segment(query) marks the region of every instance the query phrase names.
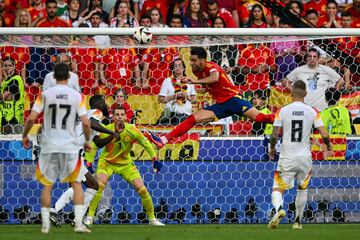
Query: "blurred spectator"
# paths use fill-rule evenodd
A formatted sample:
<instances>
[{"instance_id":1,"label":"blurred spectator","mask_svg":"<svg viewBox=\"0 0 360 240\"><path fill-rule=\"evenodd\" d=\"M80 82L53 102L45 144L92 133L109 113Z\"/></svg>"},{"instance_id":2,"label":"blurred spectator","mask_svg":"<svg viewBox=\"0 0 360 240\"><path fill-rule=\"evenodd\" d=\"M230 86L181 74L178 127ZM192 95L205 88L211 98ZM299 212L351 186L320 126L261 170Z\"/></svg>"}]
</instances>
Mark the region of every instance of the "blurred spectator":
<instances>
[{"instance_id":1,"label":"blurred spectator","mask_svg":"<svg viewBox=\"0 0 360 240\"><path fill-rule=\"evenodd\" d=\"M320 27L319 24L319 19L317 11L313 9L308 9L310 10L306 11L305 17L307 21L313 25L312 27Z\"/></svg>"},{"instance_id":2,"label":"blurred spectator","mask_svg":"<svg viewBox=\"0 0 360 240\"><path fill-rule=\"evenodd\" d=\"M56 15L60 17L61 16L68 10L68 6L67 1L63 0L56 0L57 2L57 10Z\"/></svg>"},{"instance_id":3,"label":"blurred spectator","mask_svg":"<svg viewBox=\"0 0 360 240\"><path fill-rule=\"evenodd\" d=\"M275 37L274 41L271 43L270 48L275 57L275 62L278 67L278 72L277 70L274 76L274 81L276 85L278 83L294 69L299 66L298 65L296 58L300 51L300 43L297 41L281 41ZM280 28L290 28L291 26L287 23L281 19L279 25Z\"/></svg>"},{"instance_id":4,"label":"blurred spectator","mask_svg":"<svg viewBox=\"0 0 360 240\"><path fill-rule=\"evenodd\" d=\"M319 26L327 28L341 28L341 20L337 14L338 14L338 5L336 1L334 0L328 0L327 4L326 5L326 14L320 16L319 19Z\"/></svg>"},{"instance_id":5,"label":"blurred spectator","mask_svg":"<svg viewBox=\"0 0 360 240\"><path fill-rule=\"evenodd\" d=\"M143 4L140 11L140 16L142 16L147 13L149 15L150 15L149 10L153 8L154 7L156 7L161 10L160 11L163 17L167 16L168 10L171 11L171 5L169 5L167 4L167 0L145 0L143 3ZM186 1L184 0L178 0L181 1Z\"/></svg>"},{"instance_id":6,"label":"blurred spectator","mask_svg":"<svg viewBox=\"0 0 360 240\"><path fill-rule=\"evenodd\" d=\"M271 26L267 23L265 14L261 5L259 4L255 4L251 10L249 18L249 20L245 25L245 27L252 28L267 28Z\"/></svg>"},{"instance_id":7,"label":"blurred spectator","mask_svg":"<svg viewBox=\"0 0 360 240\"><path fill-rule=\"evenodd\" d=\"M257 4L261 6L265 14L267 23L271 24L273 22L272 15L269 9L265 8L261 3L261 1L249 0L236 0L236 6L240 21L240 26L242 26L246 24L249 21L251 10L255 4Z\"/></svg>"},{"instance_id":8,"label":"blurred spectator","mask_svg":"<svg viewBox=\"0 0 360 240\"><path fill-rule=\"evenodd\" d=\"M85 22L92 28L105 28L109 27L109 25L101 21L101 12L100 12L96 9L90 12L90 13L80 20L78 21L79 25L84 22ZM96 35L93 37L97 45L103 48L104 48L110 45L111 41L110 37L107 35Z\"/></svg>"},{"instance_id":9,"label":"blurred spectator","mask_svg":"<svg viewBox=\"0 0 360 240\"><path fill-rule=\"evenodd\" d=\"M338 100L340 99L341 95L340 91L339 91L334 88L330 88L325 91L325 98L329 106L321 112L322 119L326 129L329 134L350 135L352 134L351 121L351 116L349 110L345 107L337 104Z\"/></svg>"},{"instance_id":10,"label":"blurred spectator","mask_svg":"<svg viewBox=\"0 0 360 240\"><path fill-rule=\"evenodd\" d=\"M79 92L80 92L79 82L78 77L78 75L73 72L70 71L70 77L67 83L68 86L74 89ZM52 71L53 72L49 72L45 77L43 85L43 91L51 87L56 85L56 81L54 77L54 72ZM71 57L68 55L64 53L61 53L56 56L56 63L58 63L60 62L69 64L71 66ZM72 69L71 67L69 68Z\"/></svg>"},{"instance_id":11,"label":"blurred spectator","mask_svg":"<svg viewBox=\"0 0 360 240\"><path fill-rule=\"evenodd\" d=\"M19 9L18 11L17 9L14 25L14 27L30 27L32 24L32 19L30 14L28 10L26 9Z\"/></svg>"},{"instance_id":12,"label":"blurred spectator","mask_svg":"<svg viewBox=\"0 0 360 240\"><path fill-rule=\"evenodd\" d=\"M95 46L96 44L94 39L90 36L81 36L71 43L73 47L69 48L69 52L71 55L74 74L75 72L79 78L79 84L83 94L87 95L90 94L95 94L98 87L98 83L100 75L98 70L99 68L101 57L101 50L95 47L88 47L84 48L81 46ZM84 26L85 24L88 28L88 25L83 23Z\"/></svg>"},{"instance_id":13,"label":"blurred spectator","mask_svg":"<svg viewBox=\"0 0 360 240\"><path fill-rule=\"evenodd\" d=\"M298 67L288 74L281 82L284 87L291 89L291 84L298 80L301 80L305 82L307 86L307 94L305 98L305 103L315 108L319 111L324 110L327 106L325 99L325 91L330 87L335 87L340 90L344 85L344 81L340 75L336 71L329 67L321 64L319 64L320 53L314 48L310 48L305 56L305 62L308 64Z\"/></svg>"},{"instance_id":14,"label":"blurred spectator","mask_svg":"<svg viewBox=\"0 0 360 240\"><path fill-rule=\"evenodd\" d=\"M70 26L77 27L78 25L78 20L82 19L82 18L79 11L80 9L80 4L79 0L70 0L68 3L68 8L60 17L66 21L69 25Z\"/></svg>"},{"instance_id":15,"label":"blurred spectator","mask_svg":"<svg viewBox=\"0 0 360 240\"><path fill-rule=\"evenodd\" d=\"M140 17L139 12L140 14L139 1L140 0L131 1L133 0L116 0L116 1L111 7L110 13L109 16L109 20L110 20L116 16L118 14L116 10L120 4L122 2L127 4L129 9L129 15L134 18L139 19ZM106 1L103 3L107 3L112 1ZM106 8L102 8L105 9L106 11Z\"/></svg>"},{"instance_id":16,"label":"blurred spectator","mask_svg":"<svg viewBox=\"0 0 360 240\"><path fill-rule=\"evenodd\" d=\"M103 22L107 24L109 23L109 14L105 11L103 10L102 5L103 0L90 0L88 6L80 15L83 16L88 16L88 15L92 16L93 11L101 13L99 14L101 22Z\"/></svg>"},{"instance_id":17,"label":"blurred spectator","mask_svg":"<svg viewBox=\"0 0 360 240\"><path fill-rule=\"evenodd\" d=\"M302 3L300 1L296 0L291 0L293 1L288 2L286 6L290 11L290 12L299 17L304 16L304 7Z\"/></svg>"},{"instance_id":18,"label":"blurred spectator","mask_svg":"<svg viewBox=\"0 0 360 240\"><path fill-rule=\"evenodd\" d=\"M237 65L239 57L239 52L237 47L233 45L219 45L215 46L210 46L209 49L210 56L211 60L212 61L216 63L223 68L225 72L229 77L236 85L241 84L243 84L244 80L244 76L239 73L239 69ZM226 27L225 23L223 19L219 17L218 17L214 19L212 28L224 28Z\"/></svg>"},{"instance_id":19,"label":"blurred spectator","mask_svg":"<svg viewBox=\"0 0 360 240\"><path fill-rule=\"evenodd\" d=\"M79 0L80 4L80 7L79 12L82 13L88 8L89 1L87 0ZM82 14L81 16L83 16Z\"/></svg>"},{"instance_id":20,"label":"blurred spectator","mask_svg":"<svg viewBox=\"0 0 360 240\"><path fill-rule=\"evenodd\" d=\"M6 2L5 0L0 0L0 15L5 23L6 27L12 27L14 26L15 16L9 7L10 7Z\"/></svg>"},{"instance_id":21,"label":"blurred spectator","mask_svg":"<svg viewBox=\"0 0 360 240\"><path fill-rule=\"evenodd\" d=\"M172 72L172 77L166 78L162 84L160 92L158 98L158 102L166 104L165 108L159 119L157 124L166 125L177 125L181 122L192 113L192 105L196 100L196 94L194 86L195 85L182 83L185 76L185 63L180 59L176 59L171 63L170 68Z\"/></svg>"},{"instance_id":22,"label":"blurred spectator","mask_svg":"<svg viewBox=\"0 0 360 240\"><path fill-rule=\"evenodd\" d=\"M101 91L108 95L112 95L116 92L117 88L129 88L132 83L132 77L134 77L134 82L140 85L140 78L139 61L138 57L134 48L112 48L104 50L102 59L100 63L100 82L103 86Z\"/></svg>"},{"instance_id":23,"label":"blurred spectator","mask_svg":"<svg viewBox=\"0 0 360 240\"><path fill-rule=\"evenodd\" d=\"M151 18L151 27L161 28L168 27L168 26L164 24L163 16L162 15L159 9L160 8L154 7L149 10L149 14Z\"/></svg>"},{"instance_id":24,"label":"blurred spectator","mask_svg":"<svg viewBox=\"0 0 360 240\"><path fill-rule=\"evenodd\" d=\"M142 85L137 84L137 86L146 89L152 87L151 91L155 94L158 94L161 86L164 79L171 76L170 64L177 58L179 54L177 49L173 47L166 48L149 48L144 52L143 57L143 61L144 63Z\"/></svg>"},{"instance_id":25,"label":"blurred spectator","mask_svg":"<svg viewBox=\"0 0 360 240\"><path fill-rule=\"evenodd\" d=\"M207 3L207 16L206 16L208 19L208 25L212 26L212 23L215 18L219 16L220 17L223 19L224 19L226 27L229 28L235 28L237 27L235 22L230 12L223 8L221 9L219 8L219 4L217 0L209 0Z\"/></svg>"},{"instance_id":26,"label":"blurred spectator","mask_svg":"<svg viewBox=\"0 0 360 240\"><path fill-rule=\"evenodd\" d=\"M360 0L353 0L352 3L353 4L350 4L348 8L344 9L349 12L350 12L353 17L358 20L360 19Z\"/></svg>"},{"instance_id":27,"label":"blurred spectator","mask_svg":"<svg viewBox=\"0 0 360 240\"><path fill-rule=\"evenodd\" d=\"M169 25L172 18L175 14L180 16L183 18L184 18L186 10L187 5L187 1L185 0L174 0L169 6L169 7L166 19L166 24Z\"/></svg>"},{"instance_id":28,"label":"blurred spectator","mask_svg":"<svg viewBox=\"0 0 360 240\"><path fill-rule=\"evenodd\" d=\"M360 23L359 19L354 20L352 17L351 13L347 11L345 11L341 13L341 24L343 28L360 28Z\"/></svg>"},{"instance_id":29,"label":"blurred spectator","mask_svg":"<svg viewBox=\"0 0 360 240\"><path fill-rule=\"evenodd\" d=\"M10 134L14 133L19 134L22 132L22 128L24 124L24 115L25 93L24 81L19 74L16 73L16 65L14 60L9 57L2 60L4 71L6 77L1 82L0 87L1 119L1 133L6 134Z\"/></svg>"},{"instance_id":30,"label":"blurred spectator","mask_svg":"<svg viewBox=\"0 0 360 240\"><path fill-rule=\"evenodd\" d=\"M269 109L267 105L268 103L268 96L267 91L260 90L256 90L254 93L252 101L254 107L262 113L266 114L270 114L272 113ZM257 135L263 135L263 134L268 136L271 135L273 127L272 124L266 123L262 123L254 122L253 125L252 134Z\"/></svg>"},{"instance_id":31,"label":"blurred spectator","mask_svg":"<svg viewBox=\"0 0 360 240\"><path fill-rule=\"evenodd\" d=\"M11 59L15 61L15 66L16 64L15 70L25 81L26 77L26 67L30 60L30 51L28 47L7 46L0 46L0 59L5 59L10 57ZM7 76L5 72L0 72L0 79L8 78L10 76Z\"/></svg>"},{"instance_id":32,"label":"blurred spectator","mask_svg":"<svg viewBox=\"0 0 360 240\"><path fill-rule=\"evenodd\" d=\"M219 5L219 8L222 9L222 8L225 9L230 12L232 16L237 27L240 26L239 21L240 20L237 9L237 2L238 0L217 0ZM201 9L206 9L208 0L201 0ZM240 0L241 1L243 0Z\"/></svg>"},{"instance_id":33,"label":"blurred spectator","mask_svg":"<svg viewBox=\"0 0 360 240\"><path fill-rule=\"evenodd\" d=\"M246 85L240 88L244 91L254 91L259 89L264 90L268 88L270 84L270 72L277 72L277 66L275 63L275 58L273 54L269 48L264 44L258 43L256 44L250 44L242 51L239 59L238 64L241 68L241 73L246 75Z\"/></svg>"},{"instance_id":34,"label":"blurred spectator","mask_svg":"<svg viewBox=\"0 0 360 240\"><path fill-rule=\"evenodd\" d=\"M116 13L115 17L110 20L110 27L114 28L115 27L121 28L124 27L131 28L140 26L137 20L137 19L130 15L129 5L128 4L124 2L120 2L115 12Z\"/></svg>"},{"instance_id":35,"label":"blurred spectator","mask_svg":"<svg viewBox=\"0 0 360 240\"><path fill-rule=\"evenodd\" d=\"M2 16L0 14L0 27L6 27L5 21L4 21Z\"/></svg>"},{"instance_id":36,"label":"blurred spectator","mask_svg":"<svg viewBox=\"0 0 360 240\"><path fill-rule=\"evenodd\" d=\"M37 21L36 27L69 27L69 26L66 21L65 21L56 15L57 11L57 1L55 0L47 0L46 3L46 7L47 17L42 19L37 18L35 21L36 23Z\"/></svg>"},{"instance_id":37,"label":"blurred spectator","mask_svg":"<svg viewBox=\"0 0 360 240\"><path fill-rule=\"evenodd\" d=\"M207 24L207 21L204 15L200 4L200 0L190 0L184 17L184 26L186 27L193 28L197 27L198 28L205 27L209 26Z\"/></svg>"},{"instance_id":38,"label":"blurred spectator","mask_svg":"<svg viewBox=\"0 0 360 240\"><path fill-rule=\"evenodd\" d=\"M141 15L140 22L140 26L149 27L151 27L151 17L149 15L145 14L142 16Z\"/></svg>"},{"instance_id":39,"label":"blurred spectator","mask_svg":"<svg viewBox=\"0 0 360 240\"><path fill-rule=\"evenodd\" d=\"M182 28L183 26L183 19L180 15L176 14L174 14L170 20L169 26L173 28Z\"/></svg>"},{"instance_id":40,"label":"blurred spectator","mask_svg":"<svg viewBox=\"0 0 360 240\"><path fill-rule=\"evenodd\" d=\"M127 101L128 96L126 91L125 90L125 89L120 88L118 89L117 89L114 95L114 102L110 107L110 119L112 116L113 110L117 108L117 107L121 107L125 108L126 114L126 118L127 122L131 123L131 121L135 116L134 112L131 108Z\"/></svg>"},{"instance_id":41,"label":"blurred spectator","mask_svg":"<svg viewBox=\"0 0 360 240\"><path fill-rule=\"evenodd\" d=\"M46 10L45 3L41 0L33 0L33 2L32 6L28 9L30 14L32 18L32 21L36 23L43 19L46 15Z\"/></svg>"},{"instance_id":42,"label":"blurred spectator","mask_svg":"<svg viewBox=\"0 0 360 240\"><path fill-rule=\"evenodd\" d=\"M317 11L319 17L320 16L327 13L326 12L326 6L327 0L309 0L305 5L305 11L307 11L311 9L315 9L313 10Z\"/></svg>"}]
</instances>

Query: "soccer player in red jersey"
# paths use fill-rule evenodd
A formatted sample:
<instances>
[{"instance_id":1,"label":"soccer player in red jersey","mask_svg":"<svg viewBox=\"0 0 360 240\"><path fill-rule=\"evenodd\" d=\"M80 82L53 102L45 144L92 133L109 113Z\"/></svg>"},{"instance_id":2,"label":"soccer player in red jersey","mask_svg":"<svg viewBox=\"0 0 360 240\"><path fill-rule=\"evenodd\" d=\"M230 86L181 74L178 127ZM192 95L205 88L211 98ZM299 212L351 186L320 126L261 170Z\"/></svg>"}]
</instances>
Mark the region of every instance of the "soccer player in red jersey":
<instances>
[{"instance_id":1,"label":"soccer player in red jersey","mask_svg":"<svg viewBox=\"0 0 360 240\"><path fill-rule=\"evenodd\" d=\"M159 137L151 132L147 132L147 137L160 148L173 139L184 134L189 130L197 123L206 123L230 116L234 114L238 114L249 118L258 122L273 123L275 115L271 114L266 115L261 113L248 102L241 97L239 91L229 78L221 67L214 63L206 61L207 53L205 49L201 47L196 47L191 50L190 61L193 73L197 76L197 80L189 78L184 78L184 82L192 84L199 84L203 86L204 92L208 92L216 103L203 109L196 111L177 126L169 133L164 136Z\"/></svg>"},{"instance_id":2,"label":"soccer player in red jersey","mask_svg":"<svg viewBox=\"0 0 360 240\"><path fill-rule=\"evenodd\" d=\"M37 23L36 27L69 27L69 26L66 21L56 16L57 8L57 4L56 0L47 0L46 2L46 6L47 18L42 19L42 20Z\"/></svg>"}]
</instances>

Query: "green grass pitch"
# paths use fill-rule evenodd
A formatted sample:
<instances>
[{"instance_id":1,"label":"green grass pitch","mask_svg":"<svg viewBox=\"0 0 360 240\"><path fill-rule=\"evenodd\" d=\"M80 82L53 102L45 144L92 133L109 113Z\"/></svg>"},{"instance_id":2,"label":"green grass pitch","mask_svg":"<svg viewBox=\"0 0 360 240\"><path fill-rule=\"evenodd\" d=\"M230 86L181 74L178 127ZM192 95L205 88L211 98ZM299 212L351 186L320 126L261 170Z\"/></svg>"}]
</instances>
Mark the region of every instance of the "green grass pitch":
<instances>
[{"instance_id":1,"label":"green grass pitch","mask_svg":"<svg viewBox=\"0 0 360 240\"><path fill-rule=\"evenodd\" d=\"M56 240L75 240L79 239L88 240L123 240L204 240L228 240L232 239L257 240L269 240L273 239L280 240L309 240L313 239L320 240L345 240L360 239L360 224L303 224L304 230L292 230L289 224L280 225L276 230L268 230L265 225L256 224L214 225L202 224L204 225L168 225L164 227L159 227L143 225L93 225L91 234L75 234L71 226L67 225L60 228L52 227L50 235L42 235L40 232L40 225L0 225L0 240L24 240L33 239L39 240L43 239Z\"/></svg>"}]
</instances>

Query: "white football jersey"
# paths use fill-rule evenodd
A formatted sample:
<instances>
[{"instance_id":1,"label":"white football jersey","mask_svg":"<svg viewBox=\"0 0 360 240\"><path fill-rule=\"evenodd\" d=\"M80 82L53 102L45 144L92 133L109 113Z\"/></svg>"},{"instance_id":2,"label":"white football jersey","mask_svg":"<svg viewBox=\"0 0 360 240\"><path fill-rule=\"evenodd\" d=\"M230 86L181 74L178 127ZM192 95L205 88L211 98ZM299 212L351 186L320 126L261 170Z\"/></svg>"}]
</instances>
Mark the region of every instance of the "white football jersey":
<instances>
[{"instance_id":1,"label":"white football jersey","mask_svg":"<svg viewBox=\"0 0 360 240\"><path fill-rule=\"evenodd\" d=\"M49 72L45 77L43 85L43 91L47 89L56 85L56 80L54 77L54 72ZM70 77L67 82L67 85L72 88L79 92L80 92L79 82L78 77L78 75L72 72L68 72L70 73Z\"/></svg>"},{"instance_id":2,"label":"white football jersey","mask_svg":"<svg viewBox=\"0 0 360 240\"><path fill-rule=\"evenodd\" d=\"M93 118L99 122L100 124L104 117L102 111L97 109L90 109L87 113L87 117L90 121L91 118ZM84 137L82 125L81 121L79 121L76 125L76 131L79 138L78 144L79 142L79 146L82 150L85 141L85 137ZM99 135L100 134L96 131L92 129L91 128L90 139L91 140L97 135Z\"/></svg>"},{"instance_id":3,"label":"white football jersey","mask_svg":"<svg viewBox=\"0 0 360 240\"><path fill-rule=\"evenodd\" d=\"M295 158L300 157L304 158L310 156L311 158L310 142L310 138L312 131L313 124L316 128L324 125L321 119L320 113L313 108L301 102L294 102L282 108L277 112L275 117L274 126L282 128L283 136L280 153L280 158L294 159Z\"/></svg>"},{"instance_id":4,"label":"white football jersey","mask_svg":"<svg viewBox=\"0 0 360 240\"><path fill-rule=\"evenodd\" d=\"M38 113L44 112L44 119L42 132L41 147L43 153L78 153L78 136L75 127L77 115L81 117L86 114L86 107L84 97L78 92L66 85L59 84L46 90L39 94L32 109Z\"/></svg>"}]
</instances>

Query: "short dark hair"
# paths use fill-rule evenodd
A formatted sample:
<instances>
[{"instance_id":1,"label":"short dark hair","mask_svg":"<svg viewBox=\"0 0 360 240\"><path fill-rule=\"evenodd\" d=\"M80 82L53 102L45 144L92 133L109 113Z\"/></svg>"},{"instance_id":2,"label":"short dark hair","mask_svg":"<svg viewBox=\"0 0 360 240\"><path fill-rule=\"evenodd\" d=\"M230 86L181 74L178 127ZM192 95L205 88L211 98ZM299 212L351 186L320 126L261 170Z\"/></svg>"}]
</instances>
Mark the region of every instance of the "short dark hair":
<instances>
[{"instance_id":1,"label":"short dark hair","mask_svg":"<svg viewBox=\"0 0 360 240\"><path fill-rule=\"evenodd\" d=\"M317 11L313 9L310 9L306 11L305 16L307 16L311 14L315 14L317 17L319 15Z\"/></svg>"},{"instance_id":2,"label":"short dark hair","mask_svg":"<svg viewBox=\"0 0 360 240\"><path fill-rule=\"evenodd\" d=\"M329 105L335 105L337 103L341 96L341 92L338 90L334 88L328 88L325 92L325 98Z\"/></svg>"},{"instance_id":3,"label":"short dark hair","mask_svg":"<svg viewBox=\"0 0 360 240\"><path fill-rule=\"evenodd\" d=\"M326 6L327 6L332 3L336 6L337 9L338 7L338 3L334 0L328 0L326 4Z\"/></svg>"},{"instance_id":4,"label":"short dark hair","mask_svg":"<svg viewBox=\"0 0 360 240\"><path fill-rule=\"evenodd\" d=\"M61 62L60 62L56 64L54 68L54 78L58 81L62 81L67 80L70 76L70 68L68 64Z\"/></svg>"},{"instance_id":5,"label":"short dark hair","mask_svg":"<svg viewBox=\"0 0 360 240\"><path fill-rule=\"evenodd\" d=\"M218 0L207 0L207 5L210 5L217 4L218 7L219 5L219 4Z\"/></svg>"},{"instance_id":6,"label":"short dark hair","mask_svg":"<svg viewBox=\"0 0 360 240\"><path fill-rule=\"evenodd\" d=\"M55 0L46 0L46 5L51 4L49 3L53 3L57 5L57 1Z\"/></svg>"},{"instance_id":7,"label":"short dark hair","mask_svg":"<svg viewBox=\"0 0 360 240\"><path fill-rule=\"evenodd\" d=\"M205 59L207 58L207 54L206 50L202 47L195 47L191 49L191 55L197 55L199 59Z\"/></svg>"},{"instance_id":8,"label":"short dark hair","mask_svg":"<svg viewBox=\"0 0 360 240\"><path fill-rule=\"evenodd\" d=\"M91 109L97 109L102 102L104 102L104 97L101 95L93 95L89 100L89 104Z\"/></svg>"},{"instance_id":9,"label":"short dark hair","mask_svg":"<svg viewBox=\"0 0 360 240\"><path fill-rule=\"evenodd\" d=\"M113 116L115 112L115 110L124 110L125 114L126 113L126 109L122 106L116 106L113 110Z\"/></svg>"},{"instance_id":10,"label":"short dark hair","mask_svg":"<svg viewBox=\"0 0 360 240\"><path fill-rule=\"evenodd\" d=\"M347 11L345 11L341 13L341 17L352 17L352 16L351 12Z\"/></svg>"},{"instance_id":11,"label":"short dark hair","mask_svg":"<svg viewBox=\"0 0 360 240\"><path fill-rule=\"evenodd\" d=\"M309 52L316 52L318 56L319 57L320 57L320 53L317 49L312 47L313 48L309 48L305 56L305 59L307 57Z\"/></svg>"},{"instance_id":12,"label":"short dark hair","mask_svg":"<svg viewBox=\"0 0 360 240\"><path fill-rule=\"evenodd\" d=\"M89 28L90 26L86 23L82 23L77 26L80 28Z\"/></svg>"},{"instance_id":13,"label":"short dark hair","mask_svg":"<svg viewBox=\"0 0 360 240\"><path fill-rule=\"evenodd\" d=\"M214 27L214 24L216 19L220 19L222 22L224 26L225 29L226 27L226 23L224 19L222 17L218 16L219 17L214 17L216 18L212 19L212 27Z\"/></svg>"},{"instance_id":14,"label":"short dark hair","mask_svg":"<svg viewBox=\"0 0 360 240\"><path fill-rule=\"evenodd\" d=\"M145 14L141 16L140 21L143 19L150 19L151 21L151 19L150 15L149 15L145 13Z\"/></svg>"},{"instance_id":15,"label":"short dark hair","mask_svg":"<svg viewBox=\"0 0 360 240\"><path fill-rule=\"evenodd\" d=\"M182 16L178 14L174 14L171 19L171 20L176 19L180 19L182 24L183 24L183 17Z\"/></svg>"}]
</instances>

